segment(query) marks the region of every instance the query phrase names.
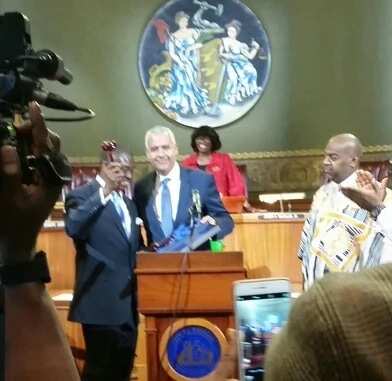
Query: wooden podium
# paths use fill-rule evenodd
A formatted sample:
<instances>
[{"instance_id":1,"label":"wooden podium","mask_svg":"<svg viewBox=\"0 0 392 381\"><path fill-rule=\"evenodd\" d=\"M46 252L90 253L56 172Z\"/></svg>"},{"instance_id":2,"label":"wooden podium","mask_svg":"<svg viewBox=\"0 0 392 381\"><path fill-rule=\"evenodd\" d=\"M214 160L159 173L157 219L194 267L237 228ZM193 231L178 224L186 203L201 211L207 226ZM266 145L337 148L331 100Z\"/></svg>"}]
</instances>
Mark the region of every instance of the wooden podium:
<instances>
[{"instance_id":1,"label":"wooden podium","mask_svg":"<svg viewBox=\"0 0 392 381\"><path fill-rule=\"evenodd\" d=\"M139 312L145 315L145 325L148 377L148 381L165 381L187 379L173 376L171 371L167 372L162 364L162 339L172 333L172 328L181 321L206 321L219 331L225 332L227 328L234 327L232 293L232 283L237 280L244 279L246 274L243 265L242 252L223 252L219 253L203 252L194 252L190 253L172 253L168 254L142 253L138 254L136 271L137 275Z\"/></svg>"}]
</instances>

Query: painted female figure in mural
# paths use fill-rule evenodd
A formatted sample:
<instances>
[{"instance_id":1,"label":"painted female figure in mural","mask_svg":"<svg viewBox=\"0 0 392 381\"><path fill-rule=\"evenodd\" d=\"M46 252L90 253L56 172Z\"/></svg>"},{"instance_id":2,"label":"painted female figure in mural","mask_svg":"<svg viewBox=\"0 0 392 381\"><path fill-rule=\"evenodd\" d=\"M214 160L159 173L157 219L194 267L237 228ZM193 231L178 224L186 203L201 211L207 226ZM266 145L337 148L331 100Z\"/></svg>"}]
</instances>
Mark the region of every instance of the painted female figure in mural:
<instances>
[{"instance_id":1,"label":"painted female figure in mural","mask_svg":"<svg viewBox=\"0 0 392 381\"><path fill-rule=\"evenodd\" d=\"M223 90L223 99L230 104L234 105L260 92L261 90L257 83L257 72L251 61L255 58L260 48L259 44L253 40L250 48L246 43L240 42L237 38L241 29L241 23L237 20L233 20L226 25L227 37L222 38L222 42L219 52L224 64L224 76L225 82Z\"/></svg>"},{"instance_id":2,"label":"painted female figure in mural","mask_svg":"<svg viewBox=\"0 0 392 381\"><path fill-rule=\"evenodd\" d=\"M175 21L179 28L176 32L170 34L168 42L168 50L172 61L170 73L170 88L166 97L165 108L181 115L189 115L203 113L205 108L209 103L207 91L201 87L200 83L199 60L199 50L203 45L198 43L199 33L197 29L188 27L189 17L185 12L181 11L175 15Z\"/></svg>"}]
</instances>

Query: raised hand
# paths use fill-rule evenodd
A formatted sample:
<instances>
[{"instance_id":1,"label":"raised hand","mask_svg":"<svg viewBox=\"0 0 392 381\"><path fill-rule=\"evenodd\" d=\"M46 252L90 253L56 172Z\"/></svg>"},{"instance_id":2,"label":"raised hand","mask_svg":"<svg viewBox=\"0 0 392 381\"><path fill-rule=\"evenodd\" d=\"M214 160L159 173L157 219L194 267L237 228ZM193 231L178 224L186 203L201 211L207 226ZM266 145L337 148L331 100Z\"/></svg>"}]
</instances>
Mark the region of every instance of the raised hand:
<instances>
[{"instance_id":1,"label":"raised hand","mask_svg":"<svg viewBox=\"0 0 392 381\"><path fill-rule=\"evenodd\" d=\"M357 187L341 187L341 190L344 195L349 198L357 204L362 208L371 211L378 207L382 204L385 197L388 178L385 178L380 182L377 181L370 172L362 170L357 170Z\"/></svg>"},{"instance_id":2,"label":"raised hand","mask_svg":"<svg viewBox=\"0 0 392 381\"><path fill-rule=\"evenodd\" d=\"M104 193L106 197L109 194L114 190L118 190L121 188L124 176L124 172L122 166L120 162L111 162L109 163L103 163L101 170L100 175L105 182Z\"/></svg>"}]
</instances>

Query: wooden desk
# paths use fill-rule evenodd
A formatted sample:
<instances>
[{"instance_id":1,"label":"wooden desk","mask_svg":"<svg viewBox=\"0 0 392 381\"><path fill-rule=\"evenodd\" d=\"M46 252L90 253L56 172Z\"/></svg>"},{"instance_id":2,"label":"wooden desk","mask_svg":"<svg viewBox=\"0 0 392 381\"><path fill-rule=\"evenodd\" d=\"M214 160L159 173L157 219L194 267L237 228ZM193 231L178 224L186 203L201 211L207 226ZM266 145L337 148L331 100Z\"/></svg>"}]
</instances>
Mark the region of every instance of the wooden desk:
<instances>
[{"instance_id":1,"label":"wooden desk","mask_svg":"<svg viewBox=\"0 0 392 381\"><path fill-rule=\"evenodd\" d=\"M225 251L242 251L244 255L244 265L247 271L248 278L279 277L288 277L293 284L293 288L296 292L302 290L302 283L301 264L297 257L297 251L304 221L304 218L288 219L260 219L267 215L257 214L234 214L232 216L235 222L235 228L234 233L224 239Z\"/></svg>"},{"instance_id":2,"label":"wooden desk","mask_svg":"<svg viewBox=\"0 0 392 381\"><path fill-rule=\"evenodd\" d=\"M52 281L47 286L49 290L72 290L74 285L75 271L75 251L72 239L67 236L63 228L51 228L42 230L38 237L37 244L37 250L43 250L47 255Z\"/></svg>"}]
</instances>

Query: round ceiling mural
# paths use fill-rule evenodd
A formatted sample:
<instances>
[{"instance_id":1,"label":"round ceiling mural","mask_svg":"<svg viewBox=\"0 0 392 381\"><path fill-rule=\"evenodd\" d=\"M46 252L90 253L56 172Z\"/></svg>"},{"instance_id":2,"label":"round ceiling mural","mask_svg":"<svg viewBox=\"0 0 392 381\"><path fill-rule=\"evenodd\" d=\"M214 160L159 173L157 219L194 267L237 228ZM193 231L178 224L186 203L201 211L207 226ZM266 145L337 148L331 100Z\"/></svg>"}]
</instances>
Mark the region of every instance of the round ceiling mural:
<instances>
[{"instance_id":1,"label":"round ceiling mural","mask_svg":"<svg viewBox=\"0 0 392 381\"><path fill-rule=\"evenodd\" d=\"M183 125L196 128L205 125L217 127L233 122L248 112L257 102L265 90L270 71L271 61L270 43L266 31L258 18L248 7L238 0L203 1L195 0L171 0L158 9L144 30L139 49L139 73L146 92L153 104L169 118Z\"/></svg>"}]
</instances>

